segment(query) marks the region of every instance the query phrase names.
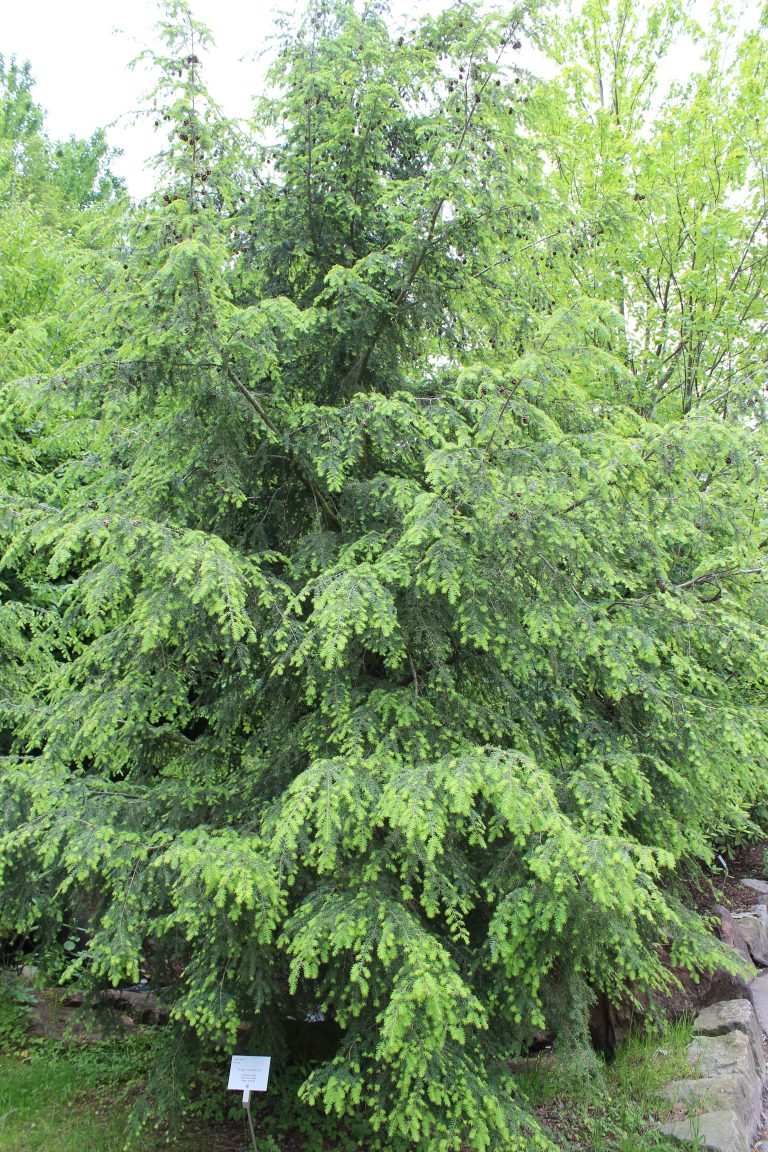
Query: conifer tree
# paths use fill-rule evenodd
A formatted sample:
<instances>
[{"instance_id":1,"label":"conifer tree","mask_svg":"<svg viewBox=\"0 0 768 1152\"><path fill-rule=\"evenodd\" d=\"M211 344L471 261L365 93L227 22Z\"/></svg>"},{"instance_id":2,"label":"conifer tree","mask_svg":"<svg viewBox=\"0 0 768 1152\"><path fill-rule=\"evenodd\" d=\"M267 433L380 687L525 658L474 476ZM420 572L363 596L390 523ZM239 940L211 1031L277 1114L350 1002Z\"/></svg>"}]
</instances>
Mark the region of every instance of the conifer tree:
<instances>
[{"instance_id":1,"label":"conifer tree","mask_svg":"<svg viewBox=\"0 0 768 1152\"><path fill-rule=\"evenodd\" d=\"M459 5L398 39L377 5L314 0L297 29L286 30L253 138L225 120L200 78L206 35L181 0L168 0L154 101L157 128L168 136L158 194L126 215L78 281L77 336L48 374L20 389L14 410L56 399L24 491L8 485L2 500L11 539L3 563L34 589L47 629L27 631L2 696L8 746L2 779L2 926L50 942L77 929L81 944L63 976L100 985L135 983L146 969L171 1003L173 1025L230 1050L245 1020L255 1047L279 1053L284 1020L321 1009L341 1030L337 1053L310 1071L299 1092L311 1106L364 1120L381 1148L427 1152L536 1146L506 1065L546 1025L566 1043L585 1045L591 997L663 989L671 978L660 953L693 970L722 961L702 922L674 898L673 870L681 860L707 862L724 838L747 833L766 788L764 478L756 430L701 408L667 419L642 399L615 296L563 288L558 300L535 261L566 208L542 157L540 92L522 63L526 13L492 17ZM21 603L9 584L4 618Z\"/></svg>"}]
</instances>

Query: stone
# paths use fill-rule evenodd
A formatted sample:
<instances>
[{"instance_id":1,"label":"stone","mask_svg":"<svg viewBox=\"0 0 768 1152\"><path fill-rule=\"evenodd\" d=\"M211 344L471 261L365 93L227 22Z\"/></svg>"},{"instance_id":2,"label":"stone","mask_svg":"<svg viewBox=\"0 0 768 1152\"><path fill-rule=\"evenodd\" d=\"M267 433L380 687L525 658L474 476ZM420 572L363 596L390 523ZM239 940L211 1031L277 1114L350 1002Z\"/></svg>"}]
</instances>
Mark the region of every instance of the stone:
<instances>
[{"instance_id":1,"label":"stone","mask_svg":"<svg viewBox=\"0 0 768 1152\"><path fill-rule=\"evenodd\" d=\"M690 974L678 969L672 969L681 986L660 1000L668 1016L672 1019L694 1016L701 1008L722 1001L734 999L744 999L751 1000L751 987L743 975L723 969L719 969L712 973L703 973L696 982Z\"/></svg>"},{"instance_id":2,"label":"stone","mask_svg":"<svg viewBox=\"0 0 768 1152\"><path fill-rule=\"evenodd\" d=\"M750 1038L740 1030L733 1030L721 1035L697 1035L688 1050L688 1059L693 1071L693 1078L677 1080L668 1085L665 1094L675 1103L698 1107L709 1113L732 1113L736 1116L748 1148L760 1125L762 1102L762 1083ZM738 1009L731 1016L743 1016L743 1011Z\"/></svg>"},{"instance_id":3,"label":"stone","mask_svg":"<svg viewBox=\"0 0 768 1152\"><path fill-rule=\"evenodd\" d=\"M705 1113L691 1119L669 1123L661 1126L661 1133L683 1143L697 1143L697 1147L718 1152L749 1152L749 1142L736 1114L732 1111L725 1109Z\"/></svg>"},{"instance_id":4,"label":"stone","mask_svg":"<svg viewBox=\"0 0 768 1152\"><path fill-rule=\"evenodd\" d=\"M764 967L768 967L768 909L765 905L757 904L750 911L732 914L733 919L744 939L755 964Z\"/></svg>"},{"instance_id":5,"label":"stone","mask_svg":"<svg viewBox=\"0 0 768 1152\"><path fill-rule=\"evenodd\" d=\"M751 956L745 938L739 927L734 920L731 912L723 906L715 905L711 911L719 918L720 924L716 931L718 936L722 941L735 949L747 962L751 963Z\"/></svg>"},{"instance_id":6,"label":"stone","mask_svg":"<svg viewBox=\"0 0 768 1152\"><path fill-rule=\"evenodd\" d=\"M761 1080L765 1080L766 1071L760 1029L755 1011L750 1001L737 999L718 1003L702 1009L697 1016L693 1026L694 1036L718 1037L736 1031L745 1035L750 1043L756 1071Z\"/></svg>"},{"instance_id":7,"label":"stone","mask_svg":"<svg viewBox=\"0 0 768 1152\"><path fill-rule=\"evenodd\" d=\"M745 1140L748 1144L757 1130L761 1109L761 1094L755 1077L752 1086L743 1075L731 1074L673 1081L665 1090L665 1095L675 1104L689 1105L694 1111L700 1108L705 1112L730 1112L736 1116Z\"/></svg>"},{"instance_id":8,"label":"stone","mask_svg":"<svg viewBox=\"0 0 768 1152\"><path fill-rule=\"evenodd\" d=\"M768 881L754 878L747 878L740 881L741 885L762 895L768 896Z\"/></svg>"},{"instance_id":9,"label":"stone","mask_svg":"<svg viewBox=\"0 0 768 1152\"><path fill-rule=\"evenodd\" d=\"M750 990L752 994L752 999L759 1026L764 1033L768 1034L768 972L755 977L750 986Z\"/></svg>"},{"instance_id":10,"label":"stone","mask_svg":"<svg viewBox=\"0 0 768 1152\"><path fill-rule=\"evenodd\" d=\"M698 1006L705 1007L721 1001L736 999L752 999L751 986L741 975L722 969L713 973L702 976L699 987Z\"/></svg>"},{"instance_id":11,"label":"stone","mask_svg":"<svg viewBox=\"0 0 768 1152\"><path fill-rule=\"evenodd\" d=\"M103 998L109 1001L122 1012L130 1015L135 1020L143 1024L163 1024L167 1022L168 1016L168 1009L155 996L148 992L129 989L107 989L101 994Z\"/></svg>"},{"instance_id":12,"label":"stone","mask_svg":"<svg viewBox=\"0 0 768 1152\"><path fill-rule=\"evenodd\" d=\"M589 1019L589 1029L591 1046L608 1060L614 1059L616 1043L610 1004L604 992L598 992L591 1007Z\"/></svg>"},{"instance_id":13,"label":"stone","mask_svg":"<svg viewBox=\"0 0 768 1152\"><path fill-rule=\"evenodd\" d=\"M667 1017L673 1020L693 1017L700 1008L722 1000L735 999L751 999L748 981L755 971L750 959L746 961L742 973L722 968L710 973L702 973L694 979L691 973L672 964L668 951L660 949L660 960L669 970L674 979L675 986L656 998L656 1008L662 1010ZM622 1024L630 1023L637 1029L648 1009L648 1000L640 995L640 1007L626 1013ZM618 1044L627 1033L626 1027L620 1028L614 1018L614 1031Z\"/></svg>"},{"instance_id":14,"label":"stone","mask_svg":"<svg viewBox=\"0 0 768 1152\"><path fill-rule=\"evenodd\" d=\"M715 1036L701 1035L696 1036L688 1049L688 1060L697 1077L715 1077L725 1075L739 1075L750 1081L757 1081L753 1088L760 1095L762 1078L758 1070L749 1038L742 1031L730 1031L724 1034Z\"/></svg>"},{"instance_id":15,"label":"stone","mask_svg":"<svg viewBox=\"0 0 768 1152\"><path fill-rule=\"evenodd\" d=\"M677 1141L715 1152L750 1152L752 1142L761 1130L763 1085L766 1079L766 1066L763 1047L763 1033L768 1031L768 971L753 980L743 996L708 1005L699 1011L694 1022L694 1039L687 1052L692 1077L675 1081L667 1086L665 1094L677 1107L678 1117L682 1106L688 1113L685 1119L670 1121L661 1128L662 1133ZM768 935L768 908L758 906L737 920L749 915ZM758 1144L756 1152L768 1152L768 1141L763 1141L765 1148Z\"/></svg>"},{"instance_id":16,"label":"stone","mask_svg":"<svg viewBox=\"0 0 768 1152\"><path fill-rule=\"evenodd\" d=\"M85 995L81 992L75 991L66 994L61 1001L62 1007L69 1008L82 1007L85 1003Z\"/></svg>"}]
</instances>

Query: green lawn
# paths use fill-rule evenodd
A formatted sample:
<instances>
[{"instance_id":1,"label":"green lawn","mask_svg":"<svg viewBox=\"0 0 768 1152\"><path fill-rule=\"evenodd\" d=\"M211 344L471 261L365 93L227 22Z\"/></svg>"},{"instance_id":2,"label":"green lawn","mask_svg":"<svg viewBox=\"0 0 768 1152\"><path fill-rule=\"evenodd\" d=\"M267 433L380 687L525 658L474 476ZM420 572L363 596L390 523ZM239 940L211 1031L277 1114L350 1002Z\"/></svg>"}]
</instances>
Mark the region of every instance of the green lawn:
<instances>
[{"instance_id":1,"label":"green lawn","mask_svg":"<svg viewBox=\"0 0 768 1152\"><path fill-rule=\"evenodd\" d=\"M137 1134L138 1118L148 1081L157 1062L160 1033L152 1028L115 1029L115 1022L104 1032L105 1021L60 1011L56 993L35 993L9 974L0 972L0 1152L120 1152L133 1137L131 1148L154 1152L171 1147L177 1152L241 1152L245 1146L244 1122L211 1125L192 1120L181 1133L145 1127Z\"/></svg>"},{"instance_id":2,"label":"green lawn","mask_svg":"<svg viewBox=\"0 0 768 1152\"><path fill-rule=\"evenodd\" d=\"M246 1136L244 1124L230 1122L219 1126L190 1121L179 1134L145 1128L136 1136L133 1113L141 1088L119 1079L119 1067L111 1083L86 1051L42 1048L22 1058L8 1056L0 1057L0 1152L122 1152L130 1136L132 1152L159 1152L170 1148L177 1152L244 1152Z\"/></svg>"},{"instance_id":3,"label":"green lawn","mask_svg":"<svg viewBox=\"0 0 768 1152\"><path fill-rule=\"evenodd\" d=\"M125 1143L130 1105L123 1094L111 1088L85 1084L79 1062L57 1055L50 1059L19 1060L8 1057L0 1059L0 1149L4 1152L115 1152Z\"/></svg>"}]
</instances>

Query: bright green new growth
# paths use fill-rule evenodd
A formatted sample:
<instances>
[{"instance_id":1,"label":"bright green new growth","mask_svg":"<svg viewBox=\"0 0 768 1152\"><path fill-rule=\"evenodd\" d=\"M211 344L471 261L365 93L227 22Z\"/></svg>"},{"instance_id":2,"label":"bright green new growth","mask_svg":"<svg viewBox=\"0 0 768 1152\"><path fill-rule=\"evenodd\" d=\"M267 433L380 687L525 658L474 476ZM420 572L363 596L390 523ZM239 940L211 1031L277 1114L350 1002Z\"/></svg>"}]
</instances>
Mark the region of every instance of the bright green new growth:
<instances>
[{"instance_id":1,"label":"bright green new growth","mask_svg":"<svg viewBox=\"0 0 768 1152\"><path fill-rule=\"evenodd\" d=\"M613 104L590 106L590 58L571 77L539 85L523 67L529 15L488 16L458 6L398 40L377 8L317 1L283 45L256 122L256 142L223 119L199 79L205 34L178 0L167 5L154 114L168 141L158 195L138 206L84 202L75 233L60 226L42 264L31 258L35 220L19 233L19 259L40 296L24 322L52 333L44 362L31 363L33 340L2 343L7 402L2 421L2 706L4 719L2 927L47 941L78 926L83 943L65 975L99 984L135 983L146 966L172 1003L173 1020L213 1044L235 1046L239 1022L250 1022L249 1048L279 1053L284 1020L321 1009L342 1029L337 1055L308 1072L302 1098L340 1116L364 1116L384 1147L448 1152L535 1146L505 1066L545 1026L583 1045L592 994L662 989L669 979L661 949L683 967L721 962L703 924L674 900L672 869L749 830L766 787L763 413L754 382L764 325L755 294L764 277L765 201L758 160L720 168L724 188L708 211L728 234L711 243L676 214L669 180L633 200L631 165L676 165L678 124L696 124L729 80L712 69L660 111L647 136L622 116L621 85L640 100L632 62L616 66ZM761 33L738 56L735 103L763 105ZM582 34L577 22L537 33L571 49ZM745 247L731 205L740 193L752 230ZM647 35L664 39L671 15L658 11ZM17 206L5 197L3 235ZM49 275L61 297L42 294Z\"/></svg>"}]
</instances>

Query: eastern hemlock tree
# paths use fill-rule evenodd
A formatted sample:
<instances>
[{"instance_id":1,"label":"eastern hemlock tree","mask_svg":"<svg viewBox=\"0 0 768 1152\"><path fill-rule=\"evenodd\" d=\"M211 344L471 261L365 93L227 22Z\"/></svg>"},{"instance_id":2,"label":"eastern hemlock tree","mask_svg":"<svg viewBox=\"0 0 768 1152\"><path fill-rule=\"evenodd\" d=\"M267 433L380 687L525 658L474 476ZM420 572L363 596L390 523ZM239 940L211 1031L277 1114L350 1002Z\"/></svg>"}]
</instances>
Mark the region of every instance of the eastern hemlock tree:
<instances>
[{"instance_id":1,"label":"eastern hemlock tree","mask_svg":"<svg viewBox=\"0 0 768 1152\"><path fill-rule=\"evenodd\" d=\"M318 0L284 41L252 138L225 121L200 82L206 33L176 0L167 5L154 117L169 136L159 193L126 215L79 282L78 341L45 378L19 388L13 416L55 398L28 480L2 497L10 544L3 563L37 590L38 623L12 620L17 643L3 688L4 722L12 740L2 772L2 927L49 942L76 927L82 944L64 976L98 985L136 982L145 968L172 1003L173 1021L208 1044L233 1048L241 1021L251 1024L249 1045L278 1052L285 1019L321 1009L341 1030L337 1053L308 1071L300 1096L323 1110L362 1119L384 1149L525 1148L545 1139L530 1128L505 1066L546 1025L584 1046L593 995L662 990L671 978L660 953L692 970L721 962L703 924L674 898L673 868L750 829L766 787L764 482L757 430L700 407L666 422L646 399L663 368L633 363L625 316L612 293L576 292L577 273L548 278L541 247L570 210L542 155L547 96L523 67L524 12L496 18L459 6L397 39L379 9ZM18 611L12 585L2 621Z\"/></svg>"}]
</instances>

